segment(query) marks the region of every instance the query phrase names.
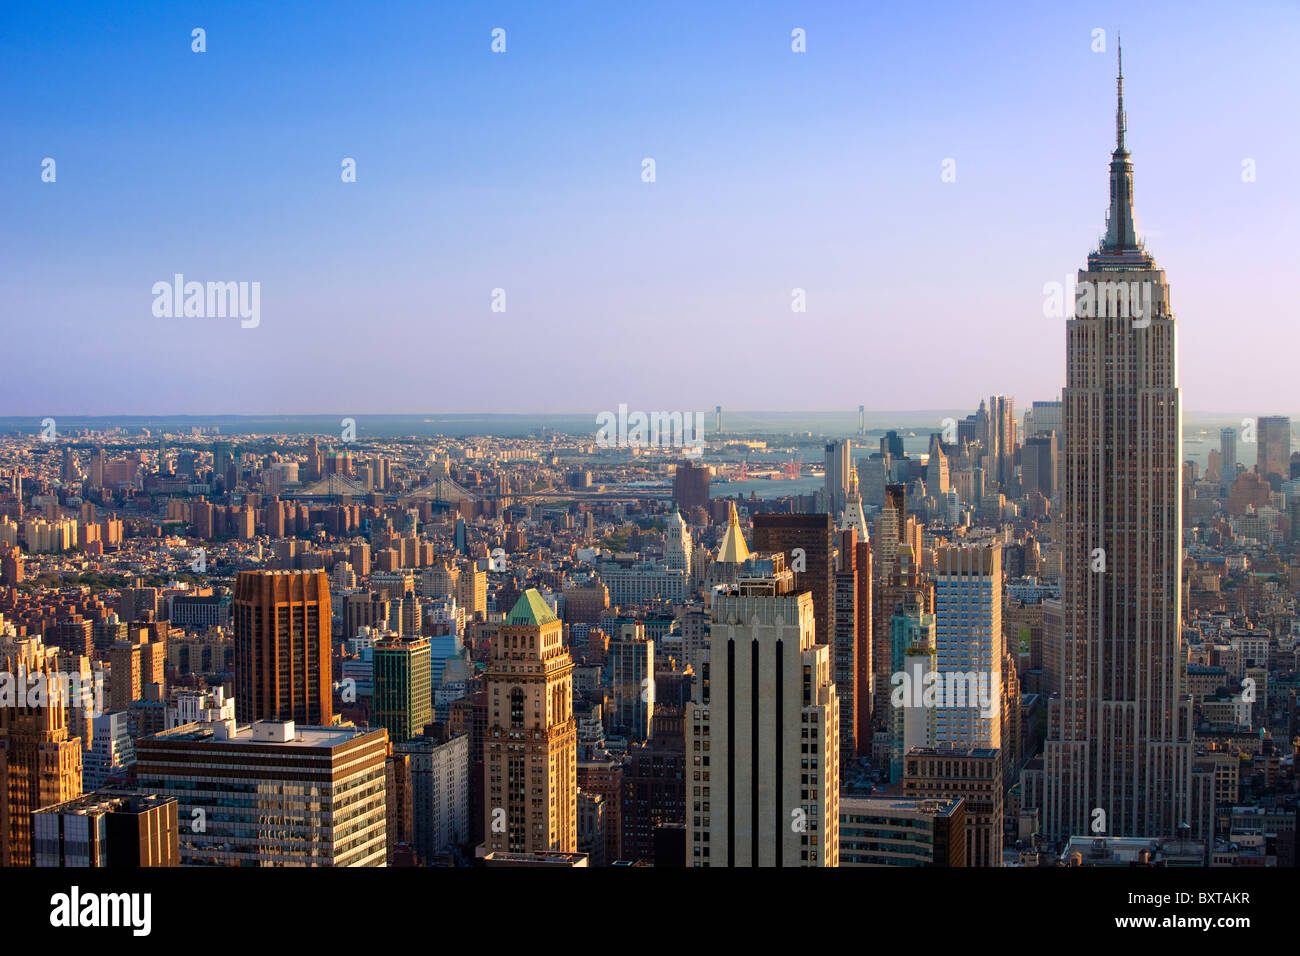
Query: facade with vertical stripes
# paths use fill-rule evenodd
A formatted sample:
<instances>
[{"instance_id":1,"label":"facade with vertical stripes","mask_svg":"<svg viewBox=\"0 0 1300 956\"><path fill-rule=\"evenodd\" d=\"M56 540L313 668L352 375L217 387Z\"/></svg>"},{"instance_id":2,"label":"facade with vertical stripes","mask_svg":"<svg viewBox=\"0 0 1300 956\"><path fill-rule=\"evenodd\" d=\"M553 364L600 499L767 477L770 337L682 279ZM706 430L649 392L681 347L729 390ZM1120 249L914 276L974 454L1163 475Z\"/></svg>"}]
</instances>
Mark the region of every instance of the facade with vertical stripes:
<instances>
[{"instance_id":1,"label":"facade with vertical stripes","mask_svg":"<svg viewBox=\"0 0 1300 956\"><path fill-rule=\"evenodd\" d=\"M794 593L792 574L778 566L772 577L742 579L734 588L713 597L709 657L686 716L689 753L688 859L693 866L838 866L840 757L839 704L833 680L831 647L816 643L814 601L808 592Z\"/></svg>"}]
</instances>

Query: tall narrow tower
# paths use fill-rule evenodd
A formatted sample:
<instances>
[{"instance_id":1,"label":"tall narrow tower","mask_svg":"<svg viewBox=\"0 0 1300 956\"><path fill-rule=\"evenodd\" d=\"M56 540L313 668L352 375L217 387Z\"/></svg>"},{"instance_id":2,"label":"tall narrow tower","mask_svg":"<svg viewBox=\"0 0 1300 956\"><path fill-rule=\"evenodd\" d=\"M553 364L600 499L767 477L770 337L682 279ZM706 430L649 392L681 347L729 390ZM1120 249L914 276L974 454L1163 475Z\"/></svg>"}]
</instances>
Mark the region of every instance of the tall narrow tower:
<instances>
[{"instance_id":1,"label":"tall narrow tower","mask_svg":"<svg viewBox=\"0 0 1300 956\"><path fill-rule=\"evenodd\" d=\"M1126 145L1121 58L1118 82L1117 141L1110 166L1110 203L1106 233L1079 273L1075 317L1067 320L1067 383L1063 396L1062 577L1063 629L1062 692L1051 707L1045 766L1044 831L1055 840L1085 834L1154 837L1172 835L1180 822L1191 822L1192 719L1181 646L1181 408L1176 366L1176 328L1165 275L1136 236L1132 200L1132 166Z\"/></svg>"},{"instance_id":2,"label":"tall narrow tower","mask_svg":"<svg viewBox=\"0 0 1300 956\"><path fill-rule=\"evenodd\" d=\"M563 625L534 588L522 593L491 643L491 660L486 673L488 708L485 736L485 852L577 852L577 743L572 684L573 661L563 642Z\"/></svg>"}]
</instances>

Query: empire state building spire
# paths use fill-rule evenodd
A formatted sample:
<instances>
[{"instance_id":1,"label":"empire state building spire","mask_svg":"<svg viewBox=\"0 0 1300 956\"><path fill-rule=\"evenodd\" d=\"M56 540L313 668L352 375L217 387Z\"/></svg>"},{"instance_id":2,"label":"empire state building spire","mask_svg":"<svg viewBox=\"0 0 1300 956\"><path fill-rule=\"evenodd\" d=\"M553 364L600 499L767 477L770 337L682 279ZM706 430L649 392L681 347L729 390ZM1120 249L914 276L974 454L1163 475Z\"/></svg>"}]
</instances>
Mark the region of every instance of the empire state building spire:
<instances>
[{"instance_id":1,"label":"empire state building spire","mask_svg":"<svg viewBox=\"0 0 1300 956\"><path fill-rule=\"evenodd\" d=\"M1116 132L1116 146L1110 167L1110 202L1107 218L1107 230L1099 251L1105 253L1116 253L1140 249L1136 236L1133 211L1132 166L1125 142L1127 127L1123 99L1122 47L1119 44L1118 59Z\"/></svg>"},{"instance_id":2,"label":"empire state building spire","mask_svg":"<svg viewBox=\"0 0 1300 956\"><path fill-rule=\"evenodd\" d=\"M1049 727L1044 749L1043 833L1058 843L1085 834L1155 838L1169 836L1186 820L1200 839L1213 836L1213 820L1193 809L1194 718L1182 638L1183 551L1182 404L1177 372L1177 327L1166 276L1135 237L1121 69L1107 232L1078 275L1076 314L1066 324L1066 385L1061 396L1065 450L1060 461L1061 623L1058 635L1059 664L1047 678Z\"/></svg>"}]
</instances>

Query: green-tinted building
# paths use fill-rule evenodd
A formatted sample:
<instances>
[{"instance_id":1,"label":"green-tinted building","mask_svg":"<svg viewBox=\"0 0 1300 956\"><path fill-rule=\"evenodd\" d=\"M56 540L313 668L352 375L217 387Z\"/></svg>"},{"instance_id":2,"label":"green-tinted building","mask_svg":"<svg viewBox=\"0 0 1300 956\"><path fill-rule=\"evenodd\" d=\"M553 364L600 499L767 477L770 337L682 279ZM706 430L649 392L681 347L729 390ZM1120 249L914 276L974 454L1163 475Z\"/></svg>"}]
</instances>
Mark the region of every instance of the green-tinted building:
<instances>
[{"instance_id":1,"label":"green-tinted building","mask_svg":"<svg viewBox=\"0 0 1300 956\"><path fill-rule=\"evenodd\" d=\"M427 638L392 638L375 645L373 653L373 696L376 724L386 729L392 742L399 743L418 735L433 718L430 644Z\"/></svg>"},{"instance_id":2,"label":"green-tinted building","mask_svg":"<svg viewBox=\"0 0 1300 956\"><path fill-rule=\"evenodd\" d=\"M925 693L930 674L936 671L935 614L925 613L919 595L907 595L891 618L890 650L891 670L891 684L889 724L891 730L890 783L900 783L903 776L903 757L914 746L933 746L934 730L934 709L925 704Z\"/></svg>"}]
</instances>

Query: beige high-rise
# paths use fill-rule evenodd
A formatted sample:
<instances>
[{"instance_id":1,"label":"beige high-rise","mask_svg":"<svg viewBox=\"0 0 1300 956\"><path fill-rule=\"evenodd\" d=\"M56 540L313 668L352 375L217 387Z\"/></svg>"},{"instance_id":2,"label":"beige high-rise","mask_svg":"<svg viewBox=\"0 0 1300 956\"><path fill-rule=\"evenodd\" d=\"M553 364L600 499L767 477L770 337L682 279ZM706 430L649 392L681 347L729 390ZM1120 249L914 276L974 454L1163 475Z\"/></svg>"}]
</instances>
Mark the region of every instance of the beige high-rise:
<instances>
[{"instance_id":1,"label":"beige high-rise","mask_svg":"<svg viewBox=\"0 0 1300 956\"><path fill-rule=\"evenodd\" d=\"M471 620L477 613L486 613L487 605L487 572L479 568L476 563L471 562L455 581L457 603L464 608L467 620Z\"/></svg>"},{"instance_id":2,"label":"beige high-rise","mask_svg":"<svg viewBox=\"0 0 1300 956\"><path fill-rule=\"evenodd\" d=\"M1132 166L1126 146L1121 68L1118 86L1117 143L1110 167L1110 208L1106 234L1080 274L1076 316L1067 322L1067 385L1063 394L1065 443L1061 509L1063 631L1060 699L1052 703L1045 756L1044 831L1055 840L1084 835L1172 837L1179 822L1191 820L1192 717L1181 650L1181 409L1176 360L1176 325L1165 275L1135 236L1132 201Z\"/></svg>"},{"instance_id":3,"label":"beige high-rise","mask_svg":"<svg viewBox=\"0 0 1300 956\"><path fill-rule=\"evenodd\" d=\"M685 714L690 761L687 783L688 866L839 866L839 702L833 681L830 645L816 643L814 602L810 592L793 593L793 574L781 568L770 578L747 578L713 597L709 660Z\"/></svg>"},{"instance_id":4,"label":"beige high-rise","mask_svg":"<svg viewBox=\"0 0 1300 956\"><path fill-rule=\"evenodd\" d=\"M577 735L573 710L572 659L563 642L563 625L533 588L520 597L491 643L491 660L486 673L488 708L485 736L485 841L480 853L504 852L577 851Z\"/></svg>"}]
</instances>

